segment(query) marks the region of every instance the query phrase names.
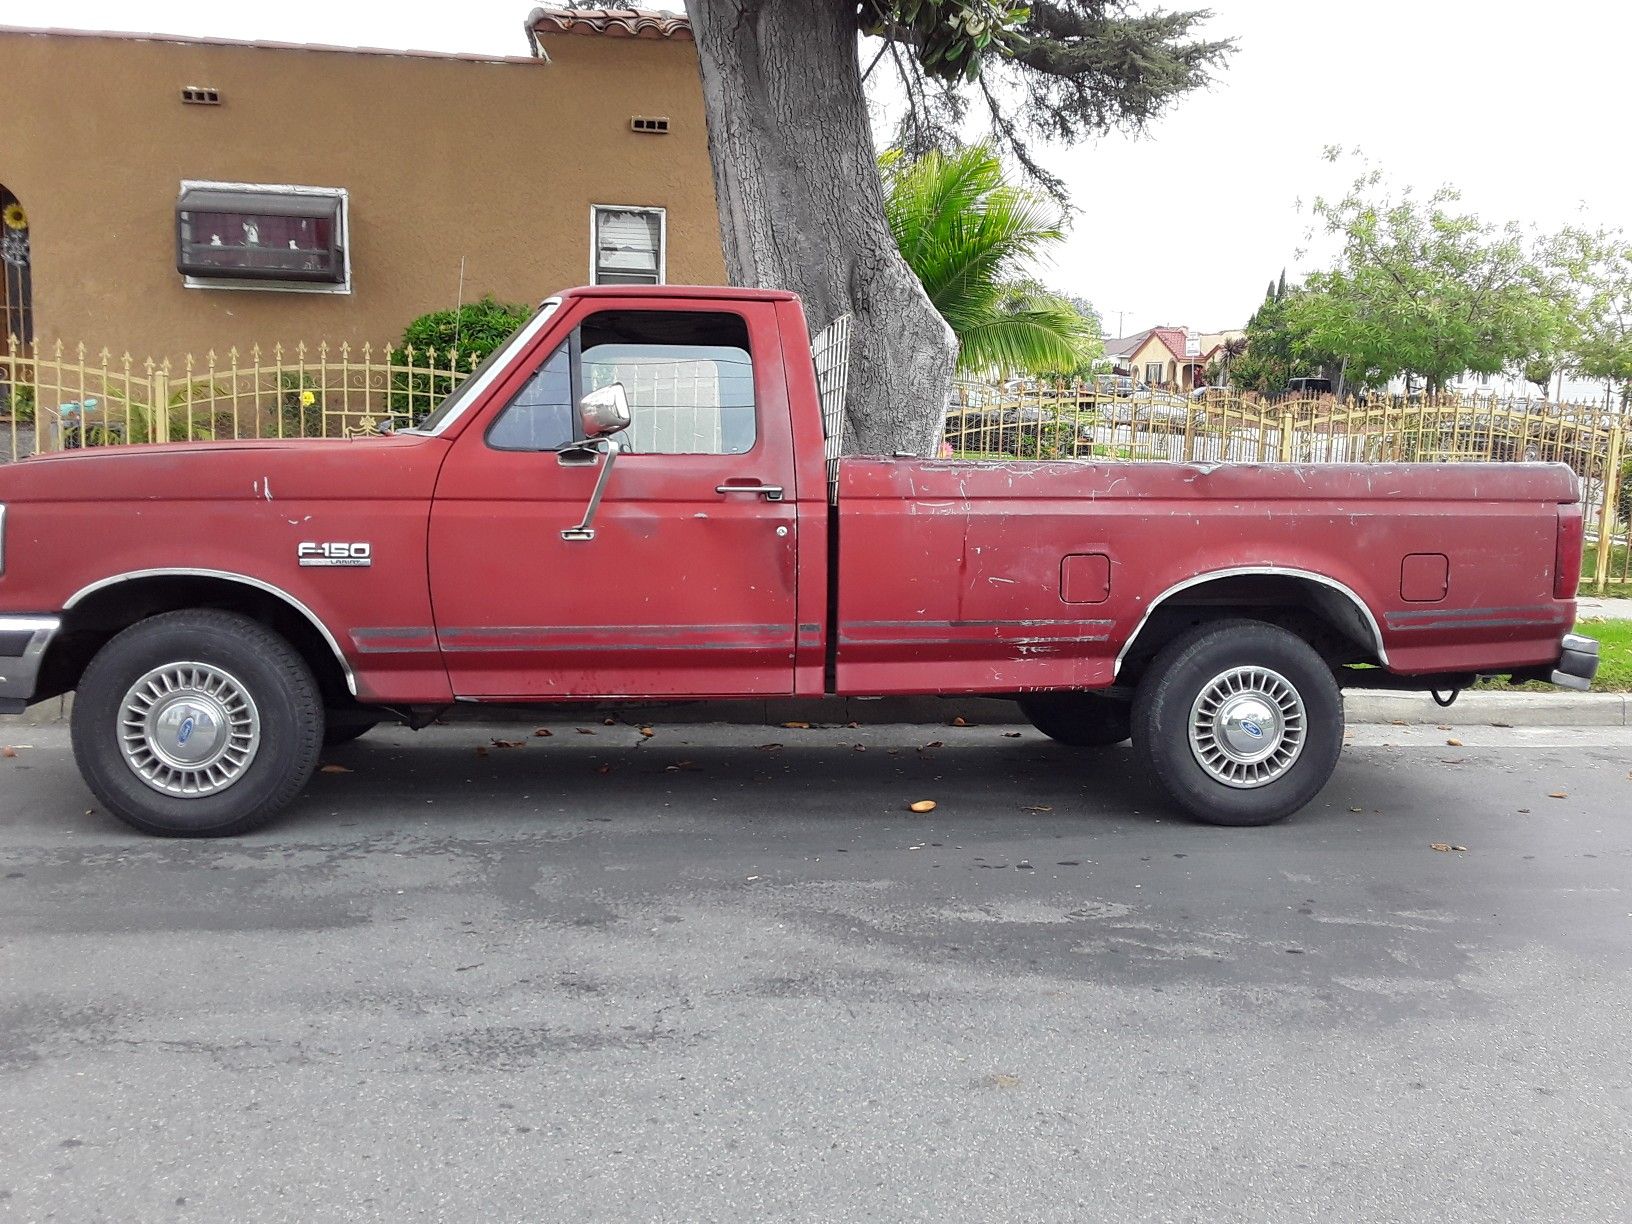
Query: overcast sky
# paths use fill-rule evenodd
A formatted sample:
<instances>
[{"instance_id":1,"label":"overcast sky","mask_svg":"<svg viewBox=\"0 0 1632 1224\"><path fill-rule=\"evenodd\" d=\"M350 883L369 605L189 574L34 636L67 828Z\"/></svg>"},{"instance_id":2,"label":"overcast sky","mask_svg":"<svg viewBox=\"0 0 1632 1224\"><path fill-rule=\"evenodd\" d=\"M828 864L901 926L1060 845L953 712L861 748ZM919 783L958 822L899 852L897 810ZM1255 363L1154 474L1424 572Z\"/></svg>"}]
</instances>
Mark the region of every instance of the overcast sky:
<instances>
[{"instance_id":1,"label":"overcast sky","mask_svg":"<svg viewBox=\"0 0 1632 1224\"><path fill-rule=\"evenodd\" d=\"M1632 229L1632 177L1622 140L1632 5L1607 0L1370 0L1363 4L1310 3L1305 0L1214 0L1210 34L1237 37L1240 49L1212 89L1185 99L1142 139L1118 136L1051 151L1043 159L1068 182L1078 211L1070 239L1044 279L1096 303L1113 335L1160 323L1212 330L1241 325L1284 264L1294 270L1308 220L1298 206L1319 191L1339 192L1353 174L1322 162L1324 145L1357 146L1397 178L1426 189L1447 181L1462 188L1467 205L1488 218L1554 226L1579 218ZM473 0L379 3L374 0L284 0L259 6L218 0L0 0L0 24L159 32L354 45L526 54L522 25L531 0Z\"/></svg>"}]
</instances>

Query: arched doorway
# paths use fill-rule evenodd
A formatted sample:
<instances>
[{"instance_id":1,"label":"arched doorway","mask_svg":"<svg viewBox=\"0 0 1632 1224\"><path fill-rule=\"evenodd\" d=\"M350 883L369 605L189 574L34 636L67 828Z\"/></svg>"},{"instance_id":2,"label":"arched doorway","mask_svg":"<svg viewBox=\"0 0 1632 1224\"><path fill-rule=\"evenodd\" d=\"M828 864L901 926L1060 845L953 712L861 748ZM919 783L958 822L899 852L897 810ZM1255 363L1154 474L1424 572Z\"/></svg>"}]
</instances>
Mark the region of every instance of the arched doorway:
<instances>
[{"instance_id":1,"label":"arched doorway","mask_svg":"<svg viewBox=\"0 0 1632 1224\"><path fill-rule=\"evenodd\" d=\"M4 184L0 184L0 355L4 354L12 336L21 345L29 345L33 339L32 287L28 215L22 204Z\"/></svg>"}]
</instances>

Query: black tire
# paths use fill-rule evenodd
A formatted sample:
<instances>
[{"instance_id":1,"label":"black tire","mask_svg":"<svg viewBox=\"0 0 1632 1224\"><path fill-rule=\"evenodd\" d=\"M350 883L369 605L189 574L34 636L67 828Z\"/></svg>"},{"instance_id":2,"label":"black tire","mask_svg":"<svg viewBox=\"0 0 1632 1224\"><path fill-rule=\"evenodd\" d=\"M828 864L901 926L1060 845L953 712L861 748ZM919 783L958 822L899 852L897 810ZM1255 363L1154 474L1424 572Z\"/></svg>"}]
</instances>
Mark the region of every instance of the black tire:
<instances>
[{"instance_id":1,"label":"black tire","mask_svg":"<svg viewBox=\"0 0 1632 1224\"><path fill-rule=\"evenodd\" d=\"M1018 703L1022 712L1036 729L1057 742L1074 747L1106 747L1125 742L1131 735L1132 709L1129 701L1087 692L1034 693L1021 697Z\"/></svg>"},{"instance_id":2,"label":"black tire","mask_svg":"<svg viewBox=\"0 0 1632 1224\"><path fill-rule=\"evenodd\" d=\"M75 759L87 784L109 811L137 829L160 836L217 837L244 833L267 822L299 794L315 770L324 733L324 711L317 684L304 660L283 638L245 616L213 610L189 610L156 615L121 632L97 653L82 676L76 692L71 728ZM254 750L232 780L210 793L183 795L166 793L143 779L122 748L121 724L126 700L139 680L163 669L185 665L212 669L233 679L252 704L258 728ZM184 746L194 734L192 713L182 708L183 723L173 742ZM200 716L207 743L217 741L220 726ZM182 693L166 694L154 708Z\"/></svg>"},{"instance_id":3,"label":"black tire","mask_svg":"<svg viewBox=\"0 0 1632 1224\"><path fill-rule=\"evenodd\" d=\"M325 726L322 743L324 748L334 748L346 745L362 737L379 725L379 721L367 721L363 722L330 723Z\"/></svg>"},{"instance_id":4,"label":"black tire","mask_svg":"<svg viewBox=\"0 0 1632 1224\"><path fill-rule=\"evenodd\" d=\"M1199 626L1168 643L1155 657L1136 691L1133 707L1133 738L1140 761L1181 808L1205 823L1228 826L1264 825L1283 819L1307 805L1329 781L1341 751L1345 729L1342 695L1329 667L1309 644L1283 628L1253 620L1226 620ZM1210 749L1217 769L1261 772L1269 779L1251 784L1225 782L1201 762L1210 745L1205 733L1196 747L1191 740L1192 714L1204 691L1235 668L1267 669L1289 686L1303 710L1303 739L1285 766L1275 764L1281 747L1264 763L1240 764L1224 752L1223 720ZM1264 734L1250 715L1238 725L1255 738ZM1276 726L1269 737L1279 746L1289 743Z\"/></svg>"}]
</instances>

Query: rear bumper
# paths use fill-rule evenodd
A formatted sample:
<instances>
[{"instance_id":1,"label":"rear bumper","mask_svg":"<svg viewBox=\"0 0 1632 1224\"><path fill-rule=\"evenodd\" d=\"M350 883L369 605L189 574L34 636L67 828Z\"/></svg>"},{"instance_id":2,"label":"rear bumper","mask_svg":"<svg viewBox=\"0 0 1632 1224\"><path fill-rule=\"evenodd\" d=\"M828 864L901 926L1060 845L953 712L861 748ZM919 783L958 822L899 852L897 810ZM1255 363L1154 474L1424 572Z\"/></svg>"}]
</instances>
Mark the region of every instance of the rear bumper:
<instances>
[{"instance_id":1,"label":"rear bumper","mask_svg":"<svg viewBox=\"0 0 1632 1224\"><path fill-rule=\"evenodd\" d=\"M0 713L20 713L30 704L37 690L39 674L47 649L61 627L61 619L53 616L0 616Z\"/></svg>"},{"instance_id":2,"label":"rear bumper","mask_svg":"<svg viewBox=\"0 0 1632 1224\"><path fill-rule=\"evenodd\" d=\"M1550 677L1550 682L1560 686L1583 691L1589 689L1600 663L1600 646L1595 639L1571 633L1562 640L1560 658Z\"/></svg>"}]
</instances>

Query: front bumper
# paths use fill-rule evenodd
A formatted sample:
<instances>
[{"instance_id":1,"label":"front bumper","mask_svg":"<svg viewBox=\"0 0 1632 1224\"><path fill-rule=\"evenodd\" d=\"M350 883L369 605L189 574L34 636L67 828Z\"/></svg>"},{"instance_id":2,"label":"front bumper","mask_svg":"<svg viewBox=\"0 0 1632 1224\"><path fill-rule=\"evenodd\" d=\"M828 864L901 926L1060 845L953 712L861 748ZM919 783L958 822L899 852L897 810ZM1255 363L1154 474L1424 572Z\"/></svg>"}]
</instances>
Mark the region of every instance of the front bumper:
<instances>
[{"instance_id":1,"label":"front bumper","mask_svg":"<svg viewBox=\"0 0 1632 1224\"><path fill-rule=\"evenodd\" d=\"M61 627L61 619L53 616L0 616L0 714L21 713L31 702L37 690L39 674L47 649Z\"/></svg>"},{"instance_id":2,"label":"front bumper","mask_svg":"<svg viewBox=\"0 0 1632 1224\"><path fill-rule=\"evenodd\" d=\"M1571 633L1565 636L1562 642L1560 658L1550 677L1550 682L1560 686L1583 691L1589 689L1598 669L1600 661L1600 646L1595 639Z\"/></svg>"}]
</instances>

